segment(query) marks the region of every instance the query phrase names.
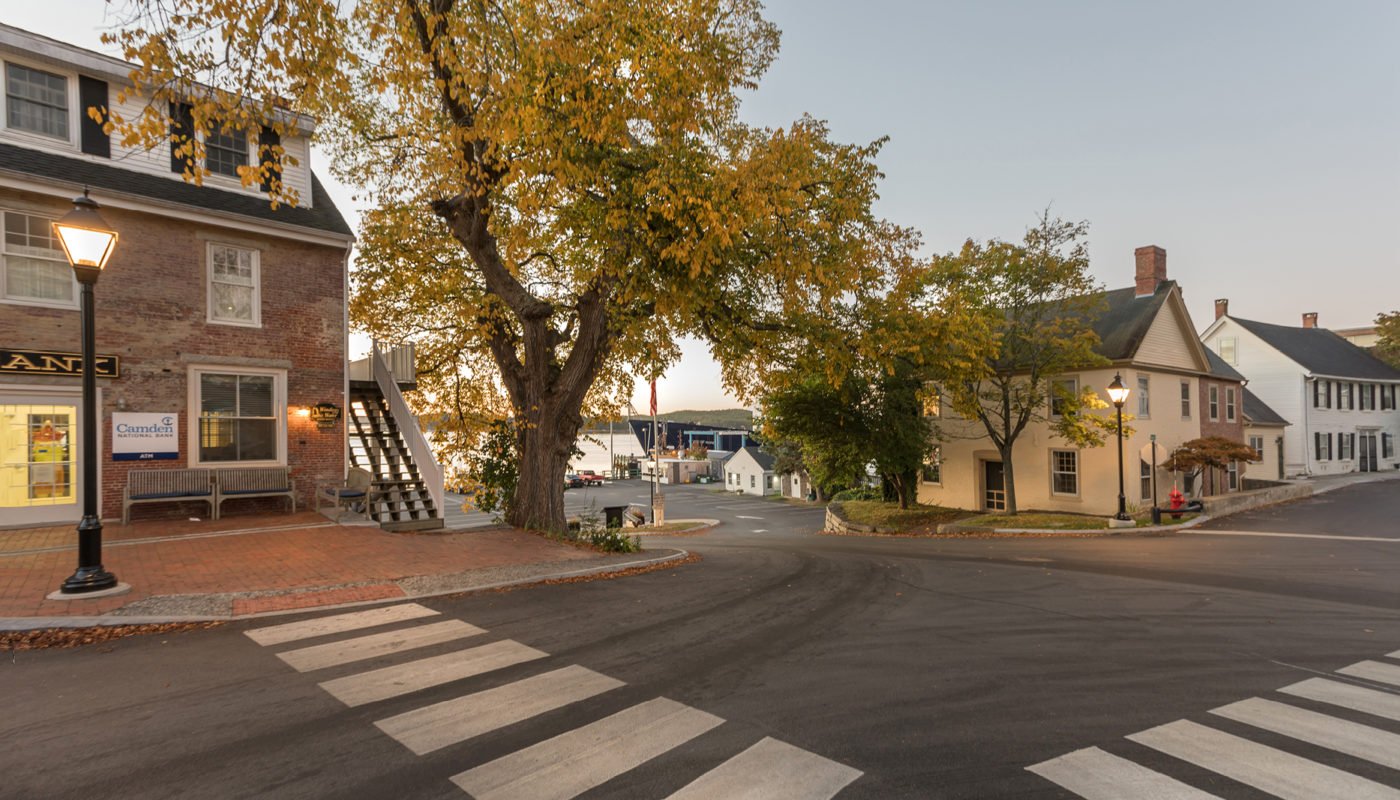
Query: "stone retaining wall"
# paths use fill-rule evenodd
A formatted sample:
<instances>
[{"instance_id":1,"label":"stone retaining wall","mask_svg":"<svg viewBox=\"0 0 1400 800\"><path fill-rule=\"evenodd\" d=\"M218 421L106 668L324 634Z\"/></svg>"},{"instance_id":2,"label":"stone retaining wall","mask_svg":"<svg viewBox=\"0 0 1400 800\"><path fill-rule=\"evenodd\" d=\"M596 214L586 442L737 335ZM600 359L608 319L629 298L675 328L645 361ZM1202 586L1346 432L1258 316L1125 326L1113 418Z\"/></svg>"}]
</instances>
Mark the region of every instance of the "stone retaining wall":
<instances>
[{"instance_id":1,"label":"stone retaining wall","mask_svg":"<svg viewBox=\"0 0 1400 800\"><path fill-rule=\"evenodd\" d=\"M1206 515L1217 518L1264 506L1291 501L1311 496L1313 492L1313 485L1301 483L1285 483L1265 488L1202 498Z\"/></svg>"},{"instance_id":2,"label":"stone retaining wall","mask_svg":"<svg viewBox=\"0 0 1400 800\"><path fill-rule=\"evenodd\" d=\"M834 533L844 534L857 533L873 533L882 532L878 527L851 522L844 517L842 506L838 501L827 504L825 519L824 531Z\"/></svg>"}]
</instances>

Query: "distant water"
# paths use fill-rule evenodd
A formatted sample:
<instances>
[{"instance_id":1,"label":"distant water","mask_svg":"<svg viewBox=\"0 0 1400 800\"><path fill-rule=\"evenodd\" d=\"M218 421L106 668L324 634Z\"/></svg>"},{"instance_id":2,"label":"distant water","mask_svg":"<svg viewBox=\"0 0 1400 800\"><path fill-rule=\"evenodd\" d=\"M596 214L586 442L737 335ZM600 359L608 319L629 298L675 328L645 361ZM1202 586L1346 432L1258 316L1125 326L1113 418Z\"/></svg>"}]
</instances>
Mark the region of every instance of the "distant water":
<instances>
[{"instance_id":1,"label":"distant water","mask_svg":"<svg viewBox=\"0 0 1400 800\"><path fill-rule=\"evenodd\" d=\"M618 424L612 437L612 448L610 451L610 438L607 432L590 434L580 437L576 442L577 448L583 451L583 455L570 461L569 471L590 470L601 473L612 469L612 454L641 457L645 455L644 451L636 437L622 424Z\"/></svg>"}]
</instances>

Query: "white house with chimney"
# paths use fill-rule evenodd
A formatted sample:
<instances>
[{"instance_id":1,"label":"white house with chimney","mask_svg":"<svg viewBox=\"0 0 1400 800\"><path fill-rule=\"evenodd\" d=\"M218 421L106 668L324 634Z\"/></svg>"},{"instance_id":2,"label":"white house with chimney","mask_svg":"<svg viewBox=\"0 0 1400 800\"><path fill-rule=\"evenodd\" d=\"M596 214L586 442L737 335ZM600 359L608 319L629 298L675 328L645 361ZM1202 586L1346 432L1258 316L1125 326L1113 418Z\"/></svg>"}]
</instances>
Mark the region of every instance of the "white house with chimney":
<instances>
[{"instance_id":1,"label":"white house with chimney","mask_svg":"<svg viewBox=\"0 0 1400 800\"><path fill-rule=\"evenodd\" d=\"M1395 441L1400 434L1400 408L1396 408L1400 384L1400 372L1334 332L1318 327L1317 313L1303 313L1301 328L1272 324L1230 316L1227 300L1216 300L1216 320L1200 335L1205 345L1247 378L1250 391L1290 424L1278 429L1283 440L1283 472L1290 477L1376 471L1400 467Z\"/></svg>"}]
</instances>

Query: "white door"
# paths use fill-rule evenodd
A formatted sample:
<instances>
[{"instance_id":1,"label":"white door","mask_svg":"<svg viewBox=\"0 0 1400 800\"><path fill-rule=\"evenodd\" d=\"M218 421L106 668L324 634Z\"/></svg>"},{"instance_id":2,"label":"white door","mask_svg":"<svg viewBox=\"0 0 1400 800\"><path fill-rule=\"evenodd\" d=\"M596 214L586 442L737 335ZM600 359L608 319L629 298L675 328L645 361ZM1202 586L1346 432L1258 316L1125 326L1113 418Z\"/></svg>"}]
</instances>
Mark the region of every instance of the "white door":
<instances>
[{"instance_id":1,"label":"white door","mask_svg":"<svg viewBox=\"0 0 1400 800\"><path fill-rule=\"evenodd\" d=\"M76 522L81 516L80 502L81 490L78 473L79 459L79 399L77 395L14 393L0 388L0 527L23 526Z\"/></svg>"}]
</instances>

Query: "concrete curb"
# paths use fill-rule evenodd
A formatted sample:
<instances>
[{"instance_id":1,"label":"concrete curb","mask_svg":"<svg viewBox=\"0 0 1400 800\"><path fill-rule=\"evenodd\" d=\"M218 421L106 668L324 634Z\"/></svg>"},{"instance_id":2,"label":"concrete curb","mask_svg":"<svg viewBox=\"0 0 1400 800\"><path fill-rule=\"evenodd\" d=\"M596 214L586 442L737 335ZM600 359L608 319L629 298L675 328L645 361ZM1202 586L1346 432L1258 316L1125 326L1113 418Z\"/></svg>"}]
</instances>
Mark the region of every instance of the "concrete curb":
<instances>
[{"instance_id":1,"label":"concrete curb","mask_svg":"<svg viewBox=\"0 0 1400 800\"><path fill-rule=\"evenodd\" d=\"M397 603L463 593L529 585L553 580L606 574L687 559L691 555L688 551L677 548L666 555L583 569L543 573L505 581L445 586L422 592L405 592L405 596L367 600L336 604L284 609L240 615L113 615L78 617L0 617L0 632L8 632L58 628L106 627L195 622L227 622ZM307 587L306 592L324 591L356 586L362 584L341 584L329 586ZM395 583L453 577L449 576L414 576L398 579Z\"/></svg>"},{"instance_id":2,"label":"concrete curb","mask_svg":"<svg viewBox=\"0 0 1400 800\"><path fill-rule=\"evenodd\" d=\"M714 528L721 524L721 520L713 519L698 519L681 519L669 521L665 524L682 523L695 523L694 527L673 531L628 531L624 528L623 532L630 536L639 536L643 537L652 536L687 535Z\"/></svg>"}]
</instances>

